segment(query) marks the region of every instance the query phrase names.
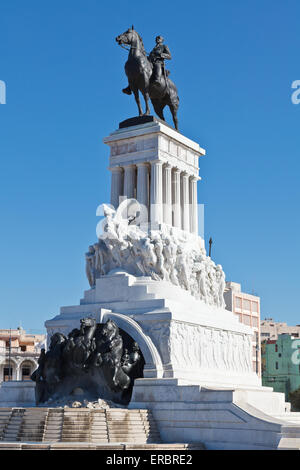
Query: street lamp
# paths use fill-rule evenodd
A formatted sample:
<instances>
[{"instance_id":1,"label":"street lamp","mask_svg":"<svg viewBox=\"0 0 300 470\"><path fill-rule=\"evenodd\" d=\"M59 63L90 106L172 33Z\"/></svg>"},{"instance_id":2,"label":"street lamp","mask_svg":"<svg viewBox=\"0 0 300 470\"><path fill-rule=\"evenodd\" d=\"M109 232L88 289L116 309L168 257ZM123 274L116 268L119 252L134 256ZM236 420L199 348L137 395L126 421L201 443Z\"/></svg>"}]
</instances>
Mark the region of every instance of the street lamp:
<instances>
[{"instance_id":1,"label":"street lamp","mask_svg":"<svg viewBox=\"0 0 300 470\"><path fill-rule=\"evenodd\" d=\"M211 250L213 241L211 237L210 236L209 243L209 257L211 257Z\"/></svg>"}]
</instances>

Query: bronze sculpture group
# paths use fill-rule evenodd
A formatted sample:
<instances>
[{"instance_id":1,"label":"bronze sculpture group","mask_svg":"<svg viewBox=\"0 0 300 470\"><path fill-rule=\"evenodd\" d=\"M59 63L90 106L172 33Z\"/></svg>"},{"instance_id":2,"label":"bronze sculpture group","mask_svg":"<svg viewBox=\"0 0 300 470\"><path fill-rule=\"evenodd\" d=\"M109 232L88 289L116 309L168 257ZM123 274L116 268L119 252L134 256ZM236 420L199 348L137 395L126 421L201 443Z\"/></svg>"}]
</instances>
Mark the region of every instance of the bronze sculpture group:
<instances>
[{"instance_id":1,"label":"bronze sculpture group","mask_svg":"<svg viewBox=\"0 0 300 470\"><path fill-rule=\"evenodd\" d=\"M43 348L38 362L39 368L30 376L36 383L36 405L52 400L69 397L72 395L72 391L78 388L82 389L86 399L101 398L125 404L129 401L134 379L143 375L143 369L144 361L138 345L124 332L120 331L116 323L110 320L103 324L97 324L93 318L83 318L80 322L80 329L75 328L67 336L58 332L51 337L49 349L46 353Z\"/></svg>"},{"instance_id":2,"label":"bronze sculpture group","mask_svg":"<svg viewBox=\"0 0 300 470\"><path fill-rule=\"evenodd\" d=\"M121 91L129 95L133 92L138 108L139 116L150 114L149 99L151 100L154 109L159 118L164 120L164 116L163 111L165 106L169 106L172 115L175 128L178 130L178 124L177 113L179 105L179 99L176 86L169 77L169 72L165 68L164 60L171 60L171 55L168 46L164 45L164 40L161 35L156 37L156 45L148 57L145 50L141 36L136 32L133 26L122 34L116 37L117 43L123 47L130 46L128 59L125 65L125 70L128 80L128 86ZM142 109L139 96L140 91L145 99L146 110L144 114Z\"/></svg>"}]
</instances>

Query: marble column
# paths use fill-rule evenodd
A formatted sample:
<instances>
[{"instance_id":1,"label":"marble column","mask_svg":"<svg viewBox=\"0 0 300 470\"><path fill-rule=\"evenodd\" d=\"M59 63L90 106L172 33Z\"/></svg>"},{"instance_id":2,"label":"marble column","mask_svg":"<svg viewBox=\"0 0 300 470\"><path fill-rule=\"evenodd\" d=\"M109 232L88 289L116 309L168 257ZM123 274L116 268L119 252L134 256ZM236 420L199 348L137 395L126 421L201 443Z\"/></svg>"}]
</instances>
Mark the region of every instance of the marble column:
<instances>
[{"instance_id":1,"label":"marble column","mask_svg":"<svg viewBox=\"0 0 300 470\"><path fill-rule=\"evenodd\" d=\"M182 173L182 229L186 231L190 231L190 219L189 194L189 175L186 173Z\"/></svg>"},{"instance_id":2,"label":"marble column","mask_svg":"<svg viewBox=\"0 0 300 470\"><path fill-rule=\"evenodd\" d=\"M172 175L172 190L173 208L173 212L174 216L173 221L173 225L176 227L181 228L181 197L180 192L181 194L180 176L181 172L178 168L175 168Z\"/></svg>"},{"instance_id":3,"label":"marble column","mask_svg":"<svg viewBox=\"0 0 300 470\"><path fill-rule=\"evenodd\" d=\"M154 224L162 223L162 216L163 218L162 209L162 162L158 161L153 161L155 162L151 162L151 181L150 204L150 222Z\"/></svg>"},{"instance_id":4,"label":"marble column","mask_svg":"<svg viewBox=\"0 0 300 470\"><path fill-rule=\"evenodd\" d=\"M171 181L172 173L172 168L170 164L166 164L163 168L163 219L164 223L171 225L172 225L172 179Z\"/></svg>"},{"instance_id":5,"label":"marble column","mask_svg":"<svg viewBox=\"0 0 300 470\"><path fill-rule=\"evenodd\" d=\"M113 208L117 209L119 205L119 197L124 194L123 193L123 169L120 167L115 167L111 168L111 204L115 207Z\"/></svg>"},{"instance_id":6,"label":"marble column","mask_svg":"<svg viewBox=\"0 0 300 470\"><path fill-rule=\"evenodd\" d=\"M190 187L189 185L190 193L190 229L191 233L198 234L198 211L197 190L197 184L198 178L194 176L193 175L190 179Z\"/></svg>"},{"instance_id":7,"label":"marble column","mask_svg":"<svg viewBox=\"0 0 300 470\"><path fill-rule=\"evenodd\" d=\"M128 198L128 199L136 197L135 196L136 176L136 169L135 165L131 164L130 165L124 166L124 196Z\"/></svg>"},{"instance_id":8,"label":"marble column","mask_svg":"<svg viewBox=\"0 0 300 470\"><path fill-rule=\"evenodd\" d=\"M147 162L137 163L137 201L146 208L148 214L149 208L149 168ZM148 216L147 219L148 221Z\"/></svg>"},{"instance_id":9,"label":"marble column","mask_svg":"<svg viewBox=\"0 0 300 470\"><path fill-rule=\"evenodd\" d=\"M15 379L12 380L18 380L16 381L22 380L21 369L21 364L17 364L16 366L15 373ZM14 369L13 372L14 374Z\"/></svg>"}]
</instances>

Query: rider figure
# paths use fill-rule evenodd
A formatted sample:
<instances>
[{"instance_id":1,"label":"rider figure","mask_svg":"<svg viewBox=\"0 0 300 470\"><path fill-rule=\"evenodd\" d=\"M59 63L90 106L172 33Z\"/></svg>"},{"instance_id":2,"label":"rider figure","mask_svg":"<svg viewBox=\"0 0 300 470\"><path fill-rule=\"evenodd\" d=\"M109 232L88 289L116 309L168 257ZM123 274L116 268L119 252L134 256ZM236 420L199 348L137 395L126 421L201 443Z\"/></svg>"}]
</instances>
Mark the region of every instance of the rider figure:
<instances>
[{"instance_id":1,"label":"rider figure","mask_svg":"<svg viewBox=\"0 0 300 470\"><path fill-rule=\"evenodd\" d=\"M171 60L171 54L169 49L167 45L163 44L164 40L163 36L157 36L155 40L156 40L156 45L150 53L148 59L153 65L153 71L151 79L154 83L159 83L163 74L165 77L170 73L165 70L165 65L164 60ZM123 89L123 93L130 95L131 91L129 84L128 87Z\"/></svg>"},{"instance_id":2,"label":"rider figure","mask_svg":"<svg viewBox=\"0 0 300 470\"><path fill-rule=\"evenodd\" d=\"M166 74L164 60L171 60L171 54L169 49L167 45L163 44L164 40L163 36L156 36L156 45L151 52L149 56L149 60L153 65L153 73L151 78L153 82L160 82L161 76Z\"/></svg>"}]
</instances>

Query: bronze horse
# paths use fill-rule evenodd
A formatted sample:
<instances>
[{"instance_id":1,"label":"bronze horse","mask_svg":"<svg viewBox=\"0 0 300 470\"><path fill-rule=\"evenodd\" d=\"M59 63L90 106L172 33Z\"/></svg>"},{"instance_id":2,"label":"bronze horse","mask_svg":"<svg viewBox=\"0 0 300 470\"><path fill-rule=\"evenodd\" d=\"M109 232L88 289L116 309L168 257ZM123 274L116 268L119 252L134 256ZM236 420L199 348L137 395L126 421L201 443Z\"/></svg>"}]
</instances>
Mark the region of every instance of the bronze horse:
<instances>
[{"instance_id":1,"label":"bronze horse","mask_svg":"<svg viewBox=\"0 0 300 470\"><path fill-rule=\"evenodd\" d=\"M116 37L116 41L120 45L130 46L127 62L125 64L125 72L128 78L130 88L134 95L140 116L150 114L149 101L149 97L157 115L164 121L163 110L165 106L169 106L172 115L175 128L178 130L178 123L177 114L179 103L179 99L176 86L169 78L165 72L158 83L151 80L153 66L147 56L142 39L138 33L132 27L122 34ZM143 113L140 101L139 90L144 98L147 112Z\"/></svg>"}]
</instances>

